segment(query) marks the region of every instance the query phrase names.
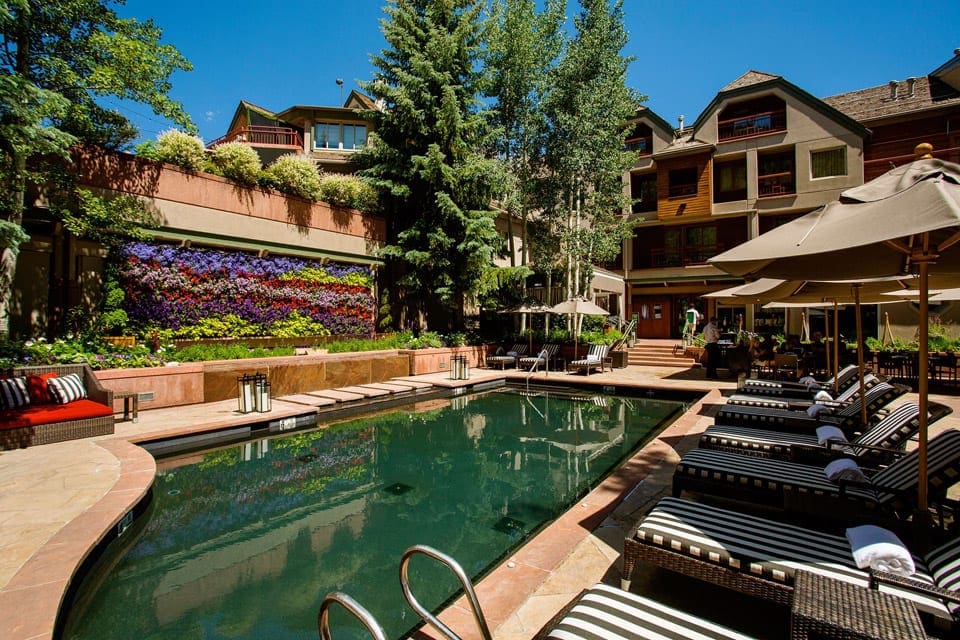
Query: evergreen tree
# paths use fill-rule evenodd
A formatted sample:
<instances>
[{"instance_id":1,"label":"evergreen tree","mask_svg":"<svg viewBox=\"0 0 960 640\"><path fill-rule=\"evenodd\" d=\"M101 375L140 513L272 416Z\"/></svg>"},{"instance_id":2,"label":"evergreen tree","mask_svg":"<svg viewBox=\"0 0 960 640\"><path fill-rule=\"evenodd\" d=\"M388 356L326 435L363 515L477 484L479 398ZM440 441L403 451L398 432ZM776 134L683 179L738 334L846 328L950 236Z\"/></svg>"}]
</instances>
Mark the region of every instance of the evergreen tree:
<instances>
[{"instance_id":1,"label":"evergreen tree","mask_svg":"<svg viewBox=\"0 0 960 640\"><path fill-rule=\"evenodd\" d=\"M474 295L501 242L495 227L495 213L489 208L495 163L482 155L488 133L479 102L482 74L479 66L483 34L481 15L483 0L388 0L382 27L388 48L371 58L375 68L374 79L360 86L380 101L384 108L365 114L375 126L367 148L360 156L362 177L379 189L388 227L387 244L383 251L392 280L404 289L401 323L419 326L422 312L427 313L431 328L464 326L464 305Z\"/></svg>"},{"instance_id":2,"label":"evergreen tree","mask_svg":"<svg viewBox=\"0 0 960 640\"><path fill-rule=\"evenodd\" d=\"M621 213L629 206L629 197L624 194L622 175L636 161L636 153L623 150L628 119L633 116L642 97L626 87L626 70L632 59L621 54L628 40L623 21L622 0L581 0L582 11L574 20L575 34L554 71L544 105L549 125L542 189L544 226L556 235L560 244L568 296L582 295L592 275L592 263L613 260L631 232Z\"/></svg>"},{"instance_id":3,"label":"evergreen tree","mask_svg":"<svg viewBox=\"0 0 960 640\"><path fill-rule=\"evenodd\" d=\"M160 44L161 31L151 22L120 18L110 6L122 3L111 0L0 0L0 191L0 332L6 333L6 313L14 275L18 245L27 238L22 228L27 183L62 186L66 178L62 168L71 145L79 141L118 148L136 137L136 129L122 114L102 107L97 99L109 96L146 104L155 112L187 128L193 128L181 105L168 97L171 73L192 68L175 47ZM85 194L76 192L67 199L82 203ZM99 202L87 193L87 200L102 214Z\"/></svg>"}]
</instances>

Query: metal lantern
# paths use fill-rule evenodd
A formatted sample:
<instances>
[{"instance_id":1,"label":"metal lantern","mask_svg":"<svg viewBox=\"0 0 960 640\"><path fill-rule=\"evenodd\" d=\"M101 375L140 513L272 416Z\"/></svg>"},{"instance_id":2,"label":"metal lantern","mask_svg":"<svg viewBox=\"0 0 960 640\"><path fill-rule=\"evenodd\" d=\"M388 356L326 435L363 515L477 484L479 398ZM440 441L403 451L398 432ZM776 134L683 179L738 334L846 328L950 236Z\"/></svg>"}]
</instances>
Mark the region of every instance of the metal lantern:
<instances>
[{"instance_id":1,"label":"metal lantern","mask_svg":"<svg viewBox=\"0 0 960 640\"><path fill-rule=\"evenodd\" d=\"M261 385L260 388L258 407L258 411L262 413L270 412L272 410L271 397L271 385L268 381L264 380Z\"/></svg>"},{"instance_id":2,"label":"metal lantern","mask_svg":"<svg viewBox=\"0 0 960 640\"><path fill-rule=\"evenodd\" d=\"M255 407L254 376L245 374L237 379L238 385L238 412L245 414L253 411Z\"/></svg>"}]
</instances>

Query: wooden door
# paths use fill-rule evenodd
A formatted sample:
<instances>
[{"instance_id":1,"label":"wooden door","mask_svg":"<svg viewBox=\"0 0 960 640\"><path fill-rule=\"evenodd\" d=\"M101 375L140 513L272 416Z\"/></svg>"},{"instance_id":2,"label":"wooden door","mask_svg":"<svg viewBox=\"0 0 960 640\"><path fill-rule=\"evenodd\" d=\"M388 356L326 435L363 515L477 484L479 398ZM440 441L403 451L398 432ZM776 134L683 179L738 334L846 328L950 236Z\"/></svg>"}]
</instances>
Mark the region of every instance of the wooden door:
<instances>
[{"instance_id":1,"label":"wooden door","mask_svg":"<svg viewBox=\"0 0 960 640\"><path fill-rule=\"evenodd\" d=\"M637 318L636 334L638 338L671 338L672 309L671 298L664 296L642 296L633 298L632 311Z\"/></svg>"}]
</instances>

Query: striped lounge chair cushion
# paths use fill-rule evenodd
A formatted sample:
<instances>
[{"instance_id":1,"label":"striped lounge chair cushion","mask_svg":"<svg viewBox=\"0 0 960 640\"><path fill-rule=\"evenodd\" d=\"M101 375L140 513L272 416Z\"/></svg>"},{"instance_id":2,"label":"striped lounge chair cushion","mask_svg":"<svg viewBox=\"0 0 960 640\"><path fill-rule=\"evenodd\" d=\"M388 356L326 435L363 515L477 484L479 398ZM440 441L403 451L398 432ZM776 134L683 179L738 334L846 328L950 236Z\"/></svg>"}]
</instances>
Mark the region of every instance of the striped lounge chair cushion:
<instances>
[{"instance_id":1,"label":"striped lounge chair cushion","mask_svg":"<svg viewBox=\"0 0 960 640\"><path fill-rule=\"evenodd\" d=\"M763 395L756 393L736 393L727 398L727 404L735 405L780 408L787 409L801 405L809 405L814 403L814 391L807 394L805 398L795 395L791 397L781 390L778 394ZM853 385L844 390L833 399L834 402L843 403L850 402L860 394L859 385ZM867 374L864 378L865 389L869 389L881 382L873 374Z\"/></svg>"},{"instance_id":2,"label":"striped lounge chair cushion","mask_svg":"<svg viewBox=\"0 0 960 640\"><path fill-rule=\"evenodd\" d=\"M555 640L687 640L693 638L699 640L719 639L740 640L749 640L749 637L641 596L602 584L597 584L582 595L568 613L549 632L545 637Z\"/></svg>"},{"instance_id":3,"label":"striped lounge chair cushion","mask_svg":"<svg viewBox=\"0 0 960 640\"><path fill-rule=\"evenodd\" d=\"M707 428L700 440L700 448L728 450L740 450L744 453L766 457L789 457L792 445L817 446L819 441L815 435L782 432L744 427L716 425ZM904 403L859 437L853 443L887 448L893 450L903 449L907 440L917 433L919 426L919 407L914 403ZM851 457L872 457L874 453L858 446L842 446L835 449Z\"/></svg>"},{"instance_id":4,"label":"striped lounge chair cushion","mask_svg":"<svg viewBox=\"0 0 960 640\"><path fill-rule=\"evenodd\" d=\"M701 487L701 482L722 483L733 489L748 491L762 499L781 501L784 496L792 492L816 496L840 498L840 485L827 479L822 467L769 458L760 458L722 451L695 448L684 455L675 469L675 482ZM859 502L865 507L875 507L881 497L874 490L848 487L844 495L849 499Z\"/></svg>"},{"instance_id":5,"label":"striped lounge chair cushion","mask_svg":"<svg viewBox=\"0 0 960 640\"><path fill-rule=\"evenodd\" d=\"M799 391L806 392L810 390L816 391L823 389L831 392L835 389L833 376L825 380L809 386L796 382L786 381L786 382L761 379L746 379L740 390L746 393L759 393L763 395L775 395ZM855 365L848 365L839 372L839 381L838 390L844 390L859 378L859 368Z\"/></svg>"},{"instance_id":6,"label":"striped lounge chair cushion","mask_svg":"<svg viewBox=\"0 0 960 640\"><path fill-rule=\"evenodd\" d=\"M660 500L638 526L634 539L644 544L659 547L706 562L789 586L793 583L795 571L801 569L867 587L869 577L865 571L856 567L846 536L797 526L738 512L680 499L667 497ZM939 599L914 593L899 587L884 585L881 590L909 599L920 609L941 617L950 618L948 609ZM934 580L926 560L914 555L917 571L913 579L933 585ZM946 572L952 547L927 556ZM960 546L960 542L953 541L953 547Z\"/></svg>"}]
</instances>

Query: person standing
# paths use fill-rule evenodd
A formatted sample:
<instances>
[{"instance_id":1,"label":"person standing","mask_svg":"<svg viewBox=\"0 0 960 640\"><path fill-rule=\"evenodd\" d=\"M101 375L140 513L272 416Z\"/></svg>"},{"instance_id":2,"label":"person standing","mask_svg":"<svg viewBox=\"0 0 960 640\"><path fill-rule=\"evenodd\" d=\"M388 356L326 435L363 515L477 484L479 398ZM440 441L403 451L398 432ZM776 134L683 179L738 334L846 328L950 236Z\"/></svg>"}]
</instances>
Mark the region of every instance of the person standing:
<instances>
[{"instance_id":1,"label":"person standing","mask_svg":"<svg viewBox=\"0 0 960 640\"><path fill-rule=\"evenodd\" d=\"M694 335L696 334L696 329L699 324L701 315L691 301L685 314L685 322L682 334L684 345L692 344Z\"/></svg>"},{"instance_id":2,"label":"person standing","mask_svg":"<svg viewBox=\"0 0 960 640\"><path fill-rule=\"evenodd\" d=\"M706 374L708 379L718 379L717 371L717 367L720 357L719 341L720 335L716 316L711 316L703 331L707 356L707 369Z\"/></svg>"}]
</instances>

